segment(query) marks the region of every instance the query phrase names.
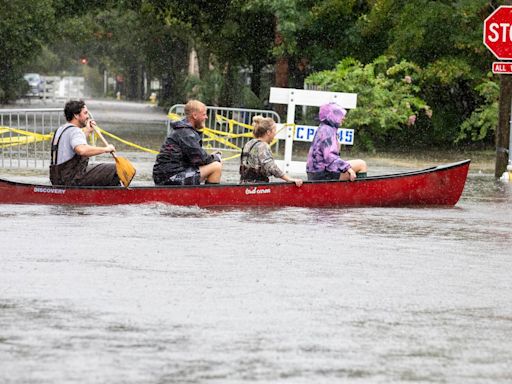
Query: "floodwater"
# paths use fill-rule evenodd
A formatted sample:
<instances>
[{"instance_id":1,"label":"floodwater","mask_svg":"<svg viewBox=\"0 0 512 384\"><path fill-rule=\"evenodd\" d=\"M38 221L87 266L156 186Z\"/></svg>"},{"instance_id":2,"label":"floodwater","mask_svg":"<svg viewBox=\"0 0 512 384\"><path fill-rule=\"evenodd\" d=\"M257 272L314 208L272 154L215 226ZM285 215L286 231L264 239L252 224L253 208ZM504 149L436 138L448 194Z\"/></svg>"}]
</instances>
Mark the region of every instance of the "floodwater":
<instances>
[{"instance_id":1,"label":"floodwater","mask_svg":"<svg viewBox=\"0 0 512 384\"><path fill-rule=\"evenodd\" d=\"M473 163L463 196L454 208L266 209L206 209L160 205L81 207L0 205L0 383L291 383L511 383L512 375L512 185L495 181L490 172ZM156 150L166 131L158 121L135 129L114 116L103 124L99 102L95 107L101 127ZM150 181L153 155L127 155L139 169L135 184ZM397 161L369 160L370 174L395 172ZM236 181L236 161L228 167L224 181ZM13 179L36 177L15 170L2 175Z\"/></svg>"},{"instance_id":2,"label":"floodwater","mask_svg":"<svg viewBox=\"0 0 512 384\"><path fill-rule=\"evenodd\" d=\"M5 383L353 383L511 383L512 339L512 184L497 183L490 175L471 174L462 198L455 208L265 209L206 209L160 205L100 207L0 206L0 382Z\"/></svg>"}]
</instances>

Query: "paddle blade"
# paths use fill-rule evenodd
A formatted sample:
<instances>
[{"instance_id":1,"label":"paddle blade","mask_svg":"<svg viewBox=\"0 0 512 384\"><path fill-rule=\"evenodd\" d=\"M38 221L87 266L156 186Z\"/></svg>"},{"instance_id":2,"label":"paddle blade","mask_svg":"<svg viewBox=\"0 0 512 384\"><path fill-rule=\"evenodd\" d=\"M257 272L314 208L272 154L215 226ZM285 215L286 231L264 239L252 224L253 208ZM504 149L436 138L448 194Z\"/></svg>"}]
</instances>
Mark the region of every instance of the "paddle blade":
<instances>
[{"instance_id":1,"label":"paddle blade","mask_svg":"<svg viewBox=\"0 0 512 384\"><path fill-rule=\"evenodd\" d=\"M116 168L117 173L120 180L124 187L128 187L135 175L136 170L133 166L127 159L123 157L115 156Z\"/></svg>"}]
</instances>

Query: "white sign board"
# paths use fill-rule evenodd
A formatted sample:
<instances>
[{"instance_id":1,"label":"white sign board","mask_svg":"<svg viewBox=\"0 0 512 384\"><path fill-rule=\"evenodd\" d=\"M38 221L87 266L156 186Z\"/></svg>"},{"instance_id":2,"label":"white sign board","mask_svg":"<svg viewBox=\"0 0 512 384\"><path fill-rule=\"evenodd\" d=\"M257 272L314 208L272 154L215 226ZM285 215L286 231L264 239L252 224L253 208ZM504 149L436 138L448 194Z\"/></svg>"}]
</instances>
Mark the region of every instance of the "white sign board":
<instances>
[{"instance_id":1,"label":"white sign board","mask_svg":"<svg viewBox=\"0 0 512 384\"><path fill-rule=\"evenodd\" d=\"M353 93L332 92L324 91L318 91L295 89L271 87L270 96L269 100L271 103L284 104L292 103L295 105L320 106L332 102L334 102L344 108L351 109L355 108L357 104L357 94Z\"/></svg>"},{"instance_id":2,"label":"white sign board","mask_svg":"<svg viewBox=\"0 0 512 384\"><path fill-rule=\"evenodd\" d=\"M292 161L292 152L294 136L292 127L295 121L295 111L296 105L316 106L320 106L327 103L334 102L344 108L351 109L356 107L357 101L357 94L349 93L305 90L299 89L271 87L269 101L276 104L287 104L287 120L286 118L287 127L281 131L285 131L281 134L276 136L282 139L284 134L285 145L283 167L282 169L287 173L296 169L301 165ZM304 132L295 130L295 136ZM305 134L309 137L308 132L311 132L306 129ZM353 140L353 131L352 133L352 142Z\"/></svg>"},{"instance_id":3,"label":"white sign board","mask_svg":"<svg viewBox=\"0 0 512 384\"><path fill-rule=\"evenodd\" d=\"M296 125L293 135L293 141L313 141L313 138L318 127L313 125ZM346 145L354 145L354 130L346 128L338 128L338 143ZM277 133L276 138L283 140L287 139L286 138L286 130L283 128L284 124L277 124Z\"/></svg>"},{"instance_id":4,"label":"white sign board","mask_svg":"<svg viewBox=\"0 0 512 384\"><path fill-rule=\"evenodd\" d=\"M294 141L303 141L310 142L312 141L318 127L314 126L297 125L295 130ZM353 145L354 139L354 130L350 129L338 128L338 143L348 145Z\"/></svg>"},{"instance_id":5,"label":"white sign board","mask_svg":"<svg viewBox=\"0 0 512 384\"><path fill-rule=\"evenodd\" d=\"M493 62L492 65L492 69L493 73L498 74L512 74L512 62Z\"/></svg>"}]
</instances>

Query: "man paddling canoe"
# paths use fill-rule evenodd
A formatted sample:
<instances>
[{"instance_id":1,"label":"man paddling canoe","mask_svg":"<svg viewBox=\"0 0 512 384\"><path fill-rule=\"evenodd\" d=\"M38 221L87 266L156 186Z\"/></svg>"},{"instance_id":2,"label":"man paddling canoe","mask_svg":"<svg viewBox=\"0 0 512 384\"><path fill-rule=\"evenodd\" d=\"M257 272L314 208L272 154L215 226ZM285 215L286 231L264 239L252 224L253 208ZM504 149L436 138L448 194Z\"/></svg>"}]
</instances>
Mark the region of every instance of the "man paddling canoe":
<instances>
[{"instance_id":1,"label":"man paddling canoe","mask_svg":"<svg viewBox=\"0 0 512 384\"><path fill-rule=\"evenodd\" d=\"M88 108L82 100L71 100L65 104L64 112L67 123L57 129L52 140L51 153L50 180L53 185L90 186L119 186L120 182L114 163L103 163L91 165L88 164L89 157L114 152L114 145L108 145L104 147L92 146L88 144L86 139L94 130L95 121L90 119Z\"/></svg>"}]
</instances>

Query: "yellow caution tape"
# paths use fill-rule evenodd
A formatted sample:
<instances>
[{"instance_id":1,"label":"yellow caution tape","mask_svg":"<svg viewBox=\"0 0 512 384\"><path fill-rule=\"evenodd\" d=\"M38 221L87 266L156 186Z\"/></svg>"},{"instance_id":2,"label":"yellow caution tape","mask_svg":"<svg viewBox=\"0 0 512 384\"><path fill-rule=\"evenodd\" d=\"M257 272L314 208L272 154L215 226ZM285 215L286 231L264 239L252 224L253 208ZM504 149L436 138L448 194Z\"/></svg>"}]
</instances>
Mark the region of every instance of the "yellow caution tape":
<instances>
[{"instance_id":1,"label":"yellow caution tape","mask_svg":"<svg viewBox=\"0 0 512 384\"><path fill-rule=\"evenodd\" d=\"M216 120L219 121L224 121L228 122L228 126L229 132L233 132L233 129L234 125L237 125L244 128L251 130L253 130L253 129L252 125L247 124L239 122L233 119L229 119L224 116L216 114Z\"/></svg>"},{"instance_id":2,"label":"yellow caution tape","mask_svg":"<svg viewBox=\"0 0 512 384\"><path fill-rule=\"evenodd\" d=\"M178 114L174 113L168 113L167 118L168 116L169 120L173 121L173 122L182 120L183 117Z\"/></svg>"},{"instance_id":3,"label":"yellow caution tape","mask_svg":"<svg viewBox=\"0 0 512 384\"><path fill-rule=\"evenodd\" d=\"M240 150L240 148L234 144L224 138L220 137L214 133L214 131L208 128L204 128L202 131L204 135L216 141L236 150Z\"/></svg>"},{"instance_id":4,"label":"yellow caution tape","mask_svg":"<svg viewBox=\"0 0 512 384\"><path fill-rule=\"evenodd\" d=\"M140 149L140 150L154 154L158 154L159 152L158 151L143 147L134 143L125 140L113 134L106 131L98 126L96 127L99 128L100 132L106 135L107 136L112 138L124 144L134 148Z\"/></svg>"},{"instance_id":5,"label":"yellow caution tape","mask_svg":"<svg viewBox=\"0 0 512 384\"><path fill-rule=\"evenodd\" d=\"M10 132L18 134L20 136L4 137L0 137L0 147L7 147L21 145L43 141L50 140L53 135L51 134L42 134L36 133L14 128L4 127L0 127L0 134L4 134Z\"/></svg>"},{"instance_id":6,"label":"yellow caution tape","mask_svg":"<svg viewBox=\"0 0 512 384\"><path fill-rule=\"evenodd\" d=\"M237 158L241 156L241 153L237 153L237 154L231 156L223 159L223 161L227 161Z\"/></svg>"},{"instance_id":7,"label":"yellow caution tape","mask_svg":"<svg viewBox=\"0 0 512 384\"><path fill-rule=\"evenodd\" d=\"M201 130L206 137L202 142L207 143L207 148L212 148L210 142L218 142L234 150L241 152L242 149L228 140L244 137L249 138L253 137L253 126L219 115L215 115L218 122L227 122L229 132L208 128ZM53 137L53 133L49 134L41 134L13 128L5 127L0 127L0 134L11 132L18 134L20 136L10 137L0 137L0 147L5 147L32 143L49 140ZM99 127L98 127L103 134L120 142L128 146L153 154L158 154L158 151L141 146L123 139ZM179 114L169 113L168 118L173 121L178 121L182 118ZM242 133L233 133L235 125L251 131ZM226 161L239 157L239 153L224 159ZM296 124L284 124L278 132L288 126L296 127ZM278 140L274 139L270 145L275 145Z\"/></svg>"}]
</instances>

